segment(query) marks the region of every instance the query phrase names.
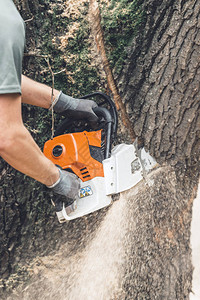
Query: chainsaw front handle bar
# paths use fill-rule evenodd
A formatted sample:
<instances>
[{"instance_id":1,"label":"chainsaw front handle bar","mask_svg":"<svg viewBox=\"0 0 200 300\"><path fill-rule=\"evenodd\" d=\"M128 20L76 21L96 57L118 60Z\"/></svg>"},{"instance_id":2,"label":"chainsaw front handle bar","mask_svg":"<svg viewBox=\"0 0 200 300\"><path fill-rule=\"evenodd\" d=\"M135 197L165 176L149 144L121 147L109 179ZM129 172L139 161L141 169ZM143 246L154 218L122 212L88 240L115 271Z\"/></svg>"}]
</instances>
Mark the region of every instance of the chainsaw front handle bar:
<instances>
[{"instance_id":1,"label":"chainsaw front handle bar","mask_svg":"<svg viewBox=\"0 0 200 300\"><path fill-rule=\"evenodd\" d=\"M113 119L113 127L112 132L114 140L115 139L117 135L118 121L118 115L117 110L115 104L111 99L109 96L104 93L100 92L95 92L81 97L80 99L90 99L94 97L99 97L104 99L103 103L101 103L100 102L99 107L104 104L109 104L110 108L109 110Z\"/></svg>"},{"instance_id":2,"label":"chainsaw front handle bar","mask_svg":"<svg viewBox=\"0 0 200 300\"><path fill-rule=\"evenodd\" d=\"M107 123L111 123L111 122L113 123L112 117L109 111L107 111L109 110L103 107L98 107L100 106L93 108L94 113L100 118L100 117L104 117L103 118L106 124Z\"/></svg>"},{"instance_id":3,"label":"chainsaw front handle bar","mask_svg":"<svg viewBox=\"0 0 200 300\"><path fill-rule=\"evenodd\" d=\"M94 92L96 93L89 94L82 97L79 99L90 99L97 96L104 99L104 101L99 104L99 106L95 107L93 110L99 119L101 124L103 123L104 127L104 130L106 134L105 150L104 155L104 159L109 158L111 153L111 149L113 140L116 138L118 123L118 119L116 107L112 100L111 101L110 97L105 94L101 92ZM63 134L70 126L73 122L76 122L80 120L74 120L66 118L67 119L63 120L56 130L54 136L57 136ZM106 104L110 105L108 110L107 108L101 106ZM83 130L85 130L84 128L83 126Z\"/></svg>"},{"instance_id":4,"label":"chainsaw front handle bar","mask_svg":"<svg viewBox=\"0 0 200 300\"><path fill-rule=\"evenodd\" d=\"M106 140L105 155L105 159L109 158L111 153L112 139L112 128L114 123L110 112L109 111L109 110L103 107L96 107L93 109L94 113L100 118L101 116L104 120L106 135Z\"/></svg>"}]
</instances>

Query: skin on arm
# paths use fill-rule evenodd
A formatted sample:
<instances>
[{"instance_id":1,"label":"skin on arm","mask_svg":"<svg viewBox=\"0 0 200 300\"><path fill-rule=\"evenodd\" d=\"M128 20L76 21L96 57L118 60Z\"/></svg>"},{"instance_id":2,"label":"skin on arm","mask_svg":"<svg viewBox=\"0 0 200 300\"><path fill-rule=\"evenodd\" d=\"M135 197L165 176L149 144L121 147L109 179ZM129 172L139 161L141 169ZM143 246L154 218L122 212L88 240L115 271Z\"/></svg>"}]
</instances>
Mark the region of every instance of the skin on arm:
<instances>
[{"instance_id":1,"label":"skin on arm","mask_svg":"<svg viewBox=\"0 0 200 300\"><path fill-rule=\"evenodd\" d=\"M25 127L22 120L21 111L21 95L17 94L2 94L0 97L0 129L1 127L0 136L0 156L6 161L13 167L23 173L31 177L44 184L49 186L55 183L59 178L59 172L57 168L51 161L46 158L37 145L28 131Z\"/></svg>"},{"instance_id":2,"label":"skin on arm","mask_svg":"<svg viewBox=\"0 0 200 300\"><path fill-rule=\"evenodd\" d=\"M51 105L51 98L52 88L44 84L39 83L23 75L22 78L21 88L22 90L22 102L28 104L37 106L49 109ZM54 89L54 99L59 95L60 91Z\"/></svg>"}]
</instances>

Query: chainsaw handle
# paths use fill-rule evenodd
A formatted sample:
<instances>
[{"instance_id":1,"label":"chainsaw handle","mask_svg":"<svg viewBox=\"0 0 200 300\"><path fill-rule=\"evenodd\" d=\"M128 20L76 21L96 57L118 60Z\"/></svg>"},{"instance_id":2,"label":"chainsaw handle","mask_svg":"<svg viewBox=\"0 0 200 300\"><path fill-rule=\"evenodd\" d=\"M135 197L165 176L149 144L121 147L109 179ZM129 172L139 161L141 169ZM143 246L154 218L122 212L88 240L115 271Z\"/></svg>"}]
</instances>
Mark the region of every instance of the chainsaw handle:
<instances>
[{"instance_id":1,"label":"chainsaw handle","mask_svg":"<svg viewBox=\"0 0 200 300\"><path fill-rule=\"evenodd\" d=\"M103 117L105 121L105 123L108 123L113 122L112 119L112 117L110 113L106 108L102 107L98 107L100 106L93 108L94 113L99 117Z\"/></svg>"},{"instance_id":2,"label":"chainsaw handle","mask_svg":"<svg viewBox=\"0 0 200 300\"><path fill-rule=\"evenodd\" d=\"M96 107L93 109L94 113L100 118L101 116L104 120L105 125L106 129L106 140L105 155L105 159L109 158L111 152L112 138L112 128L113 122L111 114L106 108L102 107Z\"/></svg>"},{"instance_id":3,"label":"chainsaw handle","mask_svg":"<svg viewBox=\"0 0 200 300\"><path fill-rule=\"evenodd\" d=\"M99 97L104 100L103 101L103 102L101 101L100 105L105 104L105 103L109 105L110 107L109 112L110 110L113 119L112 130L113 139L115 139L117 135L118 121L118 116L116 106L115 104L107 94L97 91L99 92L94 92L90 94L84 95L86 96L81 96L80 100L81 99L92 99L94 97ZM100 107L102 106L98 106Z\"/></svg>"},{"instance_id":4,"label":"chainsaw handle","mask_svg":"<svg viewBox=\"0 0 200 300\"><path fill-rule=\"evenodd\" d=\"M118 122L117 111L115 105L110 98L110 97L103 93L99 92L96 92L91 94L83 96L79 99L90 99L93 97L98 97L103 98L103 102L100 103L97 107L93 108L94 113L96 114L99 119L100 123L103 121L102 123L104 124L106 135L105 149L104 156L105 159L109 157L111 152L111 148L113 140L116 138ZM67 118L63 120L56 130L54 134L54 137L62 134L72 125L74 121L78 121L79 120L74 120ZM87 130L87 129L83 123L83 126L80 131ZM106 105L104 104L109 104L109 109L106 108L100 105Z\"/></svg>"}]
</instances>

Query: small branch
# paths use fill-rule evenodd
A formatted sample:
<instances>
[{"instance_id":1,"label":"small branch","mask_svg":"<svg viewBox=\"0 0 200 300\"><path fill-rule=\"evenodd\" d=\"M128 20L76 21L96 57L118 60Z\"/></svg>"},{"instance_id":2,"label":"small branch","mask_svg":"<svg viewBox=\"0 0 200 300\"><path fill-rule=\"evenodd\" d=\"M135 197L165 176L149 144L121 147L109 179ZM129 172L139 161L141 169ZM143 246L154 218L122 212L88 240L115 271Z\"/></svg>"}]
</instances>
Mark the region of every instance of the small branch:
<instances>
[{"instance_id":1,"label":"small branch","mask_svg":"<svg viewBox=\"0 0 200 300\"><path fill-rule=\"evenodd\" d=\"M31 51L27 53L23 53L25 54L23 55L28 57L31 56L44 58L48 58L50 56L46 55L41 55L35 52L31 52Z\"/></svg>"},{"instance_id":2,"label":"small branch","mask_svg":"<svg viewBox=\"0 0 200 300\"><path fill-rule=\"evenodd\" d=\"M53 74L56 75L66 72L66 69L63 69L59 71L55 73Z\"/></svg>"},{"instance_id":3,"label":"small branch","mask_svg":"<svg viewBox=\"0 0 200 300\"><path fill-rule=\"evenodd\" d=\"M24 21L26 23L31 21L35 18L34 17L33 15L32 17Z\"/></svg>"},{"instance_id":4,"label":"small branch","mask_svg":"<svg viewBox=\"0 0 200 300\"><path fill-rule=\"evenodd\" d=\"M52 106L54 99L54 87L55 79L55 75L62 74L60 73L66 72L66 69L63 69L59 71L54 73L51 67L50 62L50 56L48 55L41 55L34 52L28 52L30 53L25 53L24 56L32 56L37 57L44 58L48 66L49 70L51 74L52 80L52 84L51 101L51 106L52 122L51 135L51 139L53 139L54 133L54 115L53 104ZM46 73L46 70L45 71Z\"/></svg>"},{"instance_id":5,"label":"small branch","mask_svg":"<svg viewBox=\"0 0 200 300\"><path fill-rule=\"evenodd\" d=\"M49 59L49 57L45 58L45 59L48 65L52 78L52 85L51 100L51 106L52 122L51 135L51 139L53 139L54 133L54 112L53 107L52 103L53 105L54 91L54 74L51 67Z\"/></svg>"}]
</instances>

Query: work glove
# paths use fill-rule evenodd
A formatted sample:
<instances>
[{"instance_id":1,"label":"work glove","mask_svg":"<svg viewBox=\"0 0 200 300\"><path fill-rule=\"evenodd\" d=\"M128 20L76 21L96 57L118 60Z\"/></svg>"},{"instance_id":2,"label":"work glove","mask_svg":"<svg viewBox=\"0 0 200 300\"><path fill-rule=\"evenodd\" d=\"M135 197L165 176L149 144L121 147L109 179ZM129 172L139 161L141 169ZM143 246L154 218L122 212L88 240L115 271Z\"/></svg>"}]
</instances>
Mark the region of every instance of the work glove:
<instances>
[{"instance_id":1,"label":"work glove","mask_svg":"<svg viewBox=\"0 0 200 300\"><path fill-rule=\"evenodd\" d=\"M54 111L68 116L73 118L74 119L82 120L83 119L88 121L92 127L96 126L98 122L98 118L96 114L94 113L93 108L97 107L97 105L94 101L85 99L76 99L71 97L67 95L62 92L60 92L60 93L56 100L53 104Z\"/></svg>"},{"instance_id":2,"label":"work glove","mask_svg":"<svg viewBox=\"0 0 200 300\"><path fill-rule=\"evenodd\" d=\"M78 194L80 187L80 180L75 174L59 169L60 175L60 177L56 183L51 186L46 186L50 189L57 194L59 195L55 196L55 200L52 201L56 211L57 216L60 222L63 222L63 218L61 212L63 208L63 204L70 214L75 208L75 205L73 205L74 202L78 196Z\"/></svg>"},{"instance_id":3,"label":"work glove","mask_svg":"<svg viewBox=\"0 0 200 300\"><path fill-rule=\"evenodd\" d=\"M79 188L80 188L80 181L76 175L67 171L63 170L59 168L60 176L60 177L56 183L51 186L46 186L49 188L54 192L56 193L64 196L71 199L75 199L77 197Z\"/></svg>"}]
</instances>

